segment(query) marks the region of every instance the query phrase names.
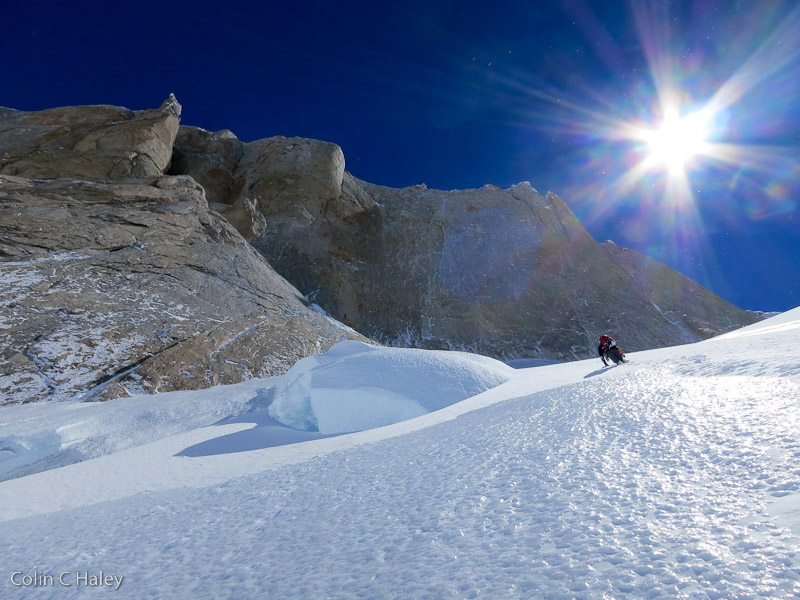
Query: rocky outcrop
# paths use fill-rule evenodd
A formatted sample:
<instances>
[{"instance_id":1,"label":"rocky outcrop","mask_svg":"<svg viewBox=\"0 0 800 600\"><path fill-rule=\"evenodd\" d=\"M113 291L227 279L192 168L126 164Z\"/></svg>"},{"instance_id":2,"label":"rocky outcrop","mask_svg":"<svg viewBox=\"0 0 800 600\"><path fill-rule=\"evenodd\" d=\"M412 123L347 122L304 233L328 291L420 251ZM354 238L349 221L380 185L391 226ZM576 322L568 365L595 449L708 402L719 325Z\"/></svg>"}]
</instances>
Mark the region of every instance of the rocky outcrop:
<instances>
[{"instance_id":1,"label":"rocky outcrop","mask_svg":"<svg viewBox=\"0 0 800 600\"><path fill-rule=\"evenodd\" d=\"M227 130L212 133L198 128L181 127L175 145L175 158L170 172L174 174L188 174L204 186L210 205L223 214L246 239L253 240L264 237L269 219L272 229L301 227L319 217L323 205L340 197L345 158L340 148L334 144L301 138L285 138L280 136L243 144ZM296 204L294 198L303 198L304 202Z\"/></svg>"},{"instance_id":2,"label":"rocky outcrop","mask_svg":"<svg viewBox=\"0 0 800 600\"><path fill-rule=\"evenodd\" d=\"M251 240L260 237L265 231L266 221L252 197L241 192L245 181L234 179L234 172L244 153L244 144L229 131L225 130L212 133L201 128L182 126L176 138L170 173L175 175L186 174L194 178L205 190L207 199L211 207L221 213L240 233L246 239Z\"/></svg>"},{"instance_id":3,"label":"rocky outcrop","mask_svg":"<svg viewBox=\"0 0 800 600\"><path fill-rule=\"evenodd\" d=\"M0 403L69 398L105 399L131 393L191 389L282 373L303 356L324 351L340 339L367 339L308 306L306 299L277 273L206 200L206 190L223 208L233 180L224 178L241 160L244 146L231 134L184 130L182 155L176 154L177 170L191 165L203 186L186 176L163 176L171 161L181 107L172 96L157 110L136 111L110 106L69 107L29 113L1 108L0 114L0 179L0 360ZM265 219L250 200L250 235L262 234ZM231 220L248 206L240 200L226 213Z\"/></svg>"},{"instance_id":4,"label":"rocky outcrop","mask_svg":"<svg viewBox=\"0 0 800 600\"><path fill-rule=\"evenodd\" d=\"M76 106L29 112L0 108L0 297L0 403L69 398L104 399L135 393L200 388L282 373L301 357L324 351L341 339L367 339L316 310L245 241L231 222L254 238L263 234L265 222L254 201L233 190L232 173L244 157L244 145L229 132L210 133L197 128L181 128L180 149L173 153L182 108L172 95L156 110L135 111L113 106ZM191 171L194 177L164 175L172 163L172 172ZM205 194L226 217L210 208Z\"/></svg>"},{"instance_id":5,"label":"rocky outcrop","mask_svg":"<svg viewBox=\"0 0 800 600\"><path fill-rule=\"evenodd\" d=\"M56 108L33 112L25 112L0 107L0 174L32 178L70 178L97 181L161 175L170 163L173 145L179 126L181 107L172 94L158 109L135 111L113 106L81 106Z\"/></svg>"},{"instance_id":6,"label":"rocky outcrop","mask_svg":"<svg viewBox=\"0 0 800 600\"><path fill-rule=\"evenodd\" d=\"M365 339L316 311L217 213L208 209L202 188L189 177L158 177L112 183L65 180L36 181L0 175L0 383L0 403L78 397L102 399L135 393L200 388L282 373L301 357L323 351L342 338Z\"/></svg>"},{"instance_id":7,"label":"rocky outcrop","mask_svg":"<svg viewBox=\"0 0 800 600\"><path fill-rule=\"evenodd\" d=\"M105 399L132 393L196 388L285 372L298 358L326 350L341 338L367 339L309 305L311 300L360 332L393 345L465 349L500 358L581 358L592 354L598 333L609 332L628 350L691 342L752 322L758 318L727 303L666 266L610 243L597 244L557 195L540 196L529 184L447 192L418 186L396 190L363 182L348 174L340 147L309 139L276 137L243 144L231 132L179 127L180 106L172 96L159 109L139 111L110 106L68 107L35 112L0 110L0 403L65 398Z\"/></svg>"},{"instance_id":8,"label":"rocky outcrop","mask_svg":"<svg viewBox=\"0 0 800 600\"><path fill-rule=\"evenodd\" d=\"M506 190L490 186L476 190L444 191L418 186L397 190L362 182L345 172L341 150L330 143L272 137L246 146L244 158L234 171L244 181L241 192L254 201L266 219L264 234L251 241L278 271L337 318L369 336L389 344L464 349L497 357L580 358L593 355L599 333L609 332L630 351L700 340L758 320L754 314L734 307L677 272L632 251L594 241L564 202L552 193L543 197L526 182Z\"/></svg>"},{"instance_id":9,"label":"rocky outcrop","mask_svg":"<svg viewBox=\"0 0 800 600\"><path fill-rule=\"evenodd\" d=\"M238 192L233 192L233 172L244 154L244 144L229 130L210 132L197 127L181 126L175 139L173 156L169 173L177 175L182 174L190 174L205 190L207 202L212 205L227 205L233 203Z\"/></svg>"}]
</instances>

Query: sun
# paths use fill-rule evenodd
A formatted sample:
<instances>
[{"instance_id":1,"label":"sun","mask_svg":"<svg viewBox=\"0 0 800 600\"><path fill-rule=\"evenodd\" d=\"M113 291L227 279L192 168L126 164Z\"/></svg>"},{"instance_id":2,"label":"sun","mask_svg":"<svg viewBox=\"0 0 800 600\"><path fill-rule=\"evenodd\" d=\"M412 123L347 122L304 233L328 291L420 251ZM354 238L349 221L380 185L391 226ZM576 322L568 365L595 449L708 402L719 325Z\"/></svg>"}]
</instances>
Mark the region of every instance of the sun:
<instances>
[{"instance_id":1,"label":"sun","mask_svg":"<svg viewBox=\"0 0 800 600\"><path fill-rule=\"evenodd\" d=\"M708 111L703 110L681 117L678 108L668 107L664 109L664 120L657 128L639 128L637 137L646 144L647 156L643 164L648 170L655 169L664 169L673 174L685 172L693 158L709 153L709 128L712 118Z\"/></svg>"}]
</instances>

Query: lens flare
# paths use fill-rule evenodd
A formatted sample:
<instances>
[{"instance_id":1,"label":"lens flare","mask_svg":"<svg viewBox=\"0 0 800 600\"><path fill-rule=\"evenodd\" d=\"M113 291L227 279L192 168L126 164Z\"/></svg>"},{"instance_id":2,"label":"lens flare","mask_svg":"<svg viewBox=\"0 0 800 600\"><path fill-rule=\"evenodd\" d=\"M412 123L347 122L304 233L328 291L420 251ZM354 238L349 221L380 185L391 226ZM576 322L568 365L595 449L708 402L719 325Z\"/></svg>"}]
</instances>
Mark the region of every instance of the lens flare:
<instances>
[{"instance_id":1,"label":"lens flare","mask_svg":"<svg viewBox=\"0 0 800 600\"><path fill-rule=\"evenodd\" d=\"M581 217L590 225L603 222L619 202L629 205L636 202L641 214L660 214L663 221L694 223L699 233L705 230L700 212L709 213L707 204L688 218L698 198L724 198L743 214L752 214L744 204L752 201L752 191L759 194L763 206L758 215L782 214L798 207L797 110L800 94L800 6L782 14L761 3L763 19L752 22L752 31L736 40L737 57L731 56L723 41L705 35L697 40L676 30L669 5L652 0L630 4L646 67L623 93L602 94L588 86L576 86L570 91L536 88L526 90L529 100L551 104L552 110L535 115L536 127L575 141L576 156L568 159L574 166L581 154L584 160L575 174L563 178L561 189L578 206L590 204ZM743 22L734 10L720 20L720 29L739 30ZM610 32L595 37L611 40ZM668 211L675 213L670 220L665 219ZM696 46L688 53L688 44Z\"/></svg>"},{"instance_id":2,"label":"lens flare","mask_svg":"<svg viewBox=\"0 0 800 600\"><path fill-rule=\"evenodd\" d=\"M690 160L699 155L708 154L710 147L708 143L709 127L712 116L709 111L704 110L682 117L676 107L666 107L664 120L656 129L642 128L639 133L640 139L646 143L649 153L644 164L648 168L657 168L665 166L670 174L682 173L687 167Z\"/></svg>"},{"instance_id":3,"label":"lens flare","mask_svg":"<svg viewBox=\"0 0 800 600\"><path fill-rule=\"evenodd\" d=\"M721 282L721 263L730 261L726 248L739 248L755 225L794 215L800 206L800 160L797 149L800 120L800 6L793 2L756 0L751 14L737 9L717 10L715 3L668 3L657 0L638 0L629 4L636 35L629 38L605 27L604 21L585 18L593 49L616 59L601 61L609 70L609 80L568 77L564 89L516 78L533 108L526 113L530 126L571 147L551 170L552 183L571 204L586 228L602 236L622 236L621 240L701 282ZM591 10L587 4L575 2L575 10Z\"/></svg>"}]
</instances>

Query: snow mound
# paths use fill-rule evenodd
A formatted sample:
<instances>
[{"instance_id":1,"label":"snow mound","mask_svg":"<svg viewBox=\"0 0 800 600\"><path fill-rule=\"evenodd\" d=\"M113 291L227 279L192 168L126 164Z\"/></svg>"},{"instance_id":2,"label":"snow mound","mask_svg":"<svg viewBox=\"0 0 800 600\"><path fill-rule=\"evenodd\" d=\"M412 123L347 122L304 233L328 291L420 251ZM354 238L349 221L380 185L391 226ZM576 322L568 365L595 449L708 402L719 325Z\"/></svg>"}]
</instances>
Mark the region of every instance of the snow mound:
<instances>
[{"instance_id":1,"label":"snow mound","mask_svg":"<svg viewBox=\"0 0 800 600\"><path fill-rule=\"evenodd\" d=\"M291 368L278 388L269 410L271 417L292 428L329 434L355 432L387 425L409 419L437 410L478 394L507 381L514 376L514 369L494 359L468 353L379 347L355 341L344 341L337 344L327 353L302 359Z\"/></svg>"}]
</instances>

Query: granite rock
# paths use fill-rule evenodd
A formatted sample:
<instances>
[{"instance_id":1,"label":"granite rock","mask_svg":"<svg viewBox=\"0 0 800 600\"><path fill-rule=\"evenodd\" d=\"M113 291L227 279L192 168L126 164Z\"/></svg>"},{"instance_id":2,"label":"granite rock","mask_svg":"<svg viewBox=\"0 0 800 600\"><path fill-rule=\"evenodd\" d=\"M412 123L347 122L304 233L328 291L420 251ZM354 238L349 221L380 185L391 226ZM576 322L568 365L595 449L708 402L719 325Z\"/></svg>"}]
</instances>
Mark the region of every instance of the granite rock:
<instances>
[{"instance_id":1,"label":"granite rock","mask_svg":"<svg viewBox=\"0 0 800 600\"><path fill-rule=\"evenodd\" d=\"M171 94L158 109L136 111L108 105L63 107L31 112L0 108L0 173L32 179L73 178L93 181L122 180L131 177L142 177L162 175L168 167L172 157L173 145L179 126L181 106Z\"/></svg>"},{"instance_id":2,"label":"granite rock","mask_svg":"<svg viewBox=\"0 0 800 600\"><path fill-rule=\"evenodd\" d=\"M504 190L490 185L476 190L441 191L419 186L396 189L365 183L345 172L340 181L316 188L313 183L340 171L334 170L323 161L319 172L309 174L303 164L281 175L293 185L280 185L269 171L259 182L257 168L250 170L250 187L259 194L268 225L264 236L252 242L281 274L338 319L370 337L390 345L461 349L506 359L523 358L574 359L594 356L598 335L609 332L627 351L694 342L757 321L757 315L733 306L672 269L635 252L595 241L562 200L553 194L541 195L527 182Z\"/></svg>"},{"instance_id":3,"label":"granite rock","mask_svg":"<svg viewBox=\"0 0 800 600\"><path fill-rule=\"evenodd\" d=\"M224 218L208 208L202 188L188 176L163 176L105 183L59 179L38 181L0 175L0 373L0 403L70 398L103 399L130 394L199 388L280 374L302 357L324 351L342 338L366 339L309 306L305 298L273 270Z\"/></svg>"}]
</instances>

